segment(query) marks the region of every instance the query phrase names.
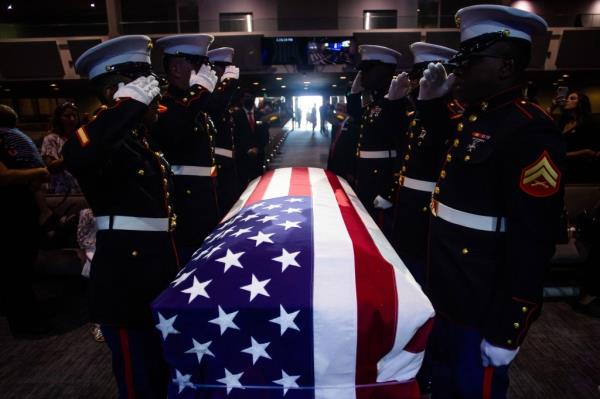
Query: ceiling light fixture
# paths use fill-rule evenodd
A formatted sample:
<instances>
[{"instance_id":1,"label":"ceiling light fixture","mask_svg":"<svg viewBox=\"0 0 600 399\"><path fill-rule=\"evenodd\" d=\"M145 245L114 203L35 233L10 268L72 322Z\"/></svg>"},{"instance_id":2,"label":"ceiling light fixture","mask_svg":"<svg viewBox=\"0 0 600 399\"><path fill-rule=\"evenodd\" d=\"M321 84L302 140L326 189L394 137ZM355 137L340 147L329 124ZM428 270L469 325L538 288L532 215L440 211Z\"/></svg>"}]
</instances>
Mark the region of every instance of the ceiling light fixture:
<instances>
[{"instance_id":1,"label":"ceiling light fixture","mask_svg":"<svg viewBox=\"0 0 600 399\"><path fill-rule=\"evenodd\" d=\"M276 77L276 80L280 81L284 78L281 77Z\"/></svg>"},{"instance_id":2,"label":"ceiling light fixture","mask_svg":"<svg viewBox=\"0 0 600 399\"><path fill-rule=\"evenodd\" d=\"M345 76L340 76L341 81L342 80L346 80L348 78Z\"/></svg>"}]
</instances>

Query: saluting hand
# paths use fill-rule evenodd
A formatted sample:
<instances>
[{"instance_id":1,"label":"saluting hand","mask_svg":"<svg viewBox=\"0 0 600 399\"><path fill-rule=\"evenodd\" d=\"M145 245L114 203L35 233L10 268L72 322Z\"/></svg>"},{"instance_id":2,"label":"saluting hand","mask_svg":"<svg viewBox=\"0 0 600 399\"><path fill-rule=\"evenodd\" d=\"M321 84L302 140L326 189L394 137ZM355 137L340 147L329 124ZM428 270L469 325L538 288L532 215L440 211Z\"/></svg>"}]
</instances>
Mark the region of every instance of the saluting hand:
<instances>
[{"instance_id":1,"label":"saluting hand","mask_svg":"<svg viewBox=\"0 0 600 399\"><path fill-rule=\"evenodd\" d=\"M442 97L449 93L455 81L455 77L453 74L447 75L445 68L441 63L429 63L428 67L425 70L422 77L419 82L420 86L418 100L429 100Z\"/></svg>"},{"instance_id":2,"label":"saluting hand","mask_svg":"<svg viewBox=\"0 0 600 399\"><path fill-rule=\"evenodd\" d=\"M209 65L203 64L197 73L194 69L191 71L189 83L190 87L195 85L199 85L207 90L212 93L214 91L218 78L216 73Z\"/></svg>"},{"instance_id":3,"label":"saluting hand","mask_svg":"<svg viewBox=\"0 0 600 399\"><path fill-rule=\"evenodd\" d=\"M364 87L362 85L362 71L359 71L356 76L353 82L351 89L351 94L356 94L360 93L364 91Z\"/></svg>"},{"instance_id":4,"label":"saluting hand","mask_svg":"<svg viewBox=\"0 0 600 399\"><path fill-rule=\"evenodd\" d=\"M120 81L118 90L114 93L113 98L117 100L125 98L130 98L148 105L160 94L160 88L158 82L154 76L142 76L126 84Z\"/></svg>"},{"instance_id":5,"label":"saluting hand","mask_svg":"<svg viewBox=\"0 0 600 399\"><path fill-rule=\"evenodd\" d=\"M239 68L233 65L228 65L225 69L223 74L221 78L221 82L227 79L233 79L238 80L239 78L240 72Z\"/></svg>"},{"instance_id":6,"label":"saluting hand","mask_svg":"<svg viewBox=\"0 0 600 399\"><path fill-rule=\"evenodd\" d=\"M390 86L388 92L384 97L390 100L397 100L406 97L409 91L410 85L410 80L407 72L403 72L400 74L391 81Z\"/></svg>"}]
</instances>

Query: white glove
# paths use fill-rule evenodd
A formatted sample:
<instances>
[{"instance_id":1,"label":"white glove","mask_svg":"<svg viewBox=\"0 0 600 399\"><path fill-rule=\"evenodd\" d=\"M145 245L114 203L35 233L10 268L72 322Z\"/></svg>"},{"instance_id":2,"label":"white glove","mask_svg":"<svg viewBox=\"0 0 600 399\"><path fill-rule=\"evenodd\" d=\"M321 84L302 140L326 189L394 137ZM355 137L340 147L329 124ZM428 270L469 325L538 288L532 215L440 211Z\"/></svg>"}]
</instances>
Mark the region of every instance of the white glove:
<instances>
[{"instance_id":1,"label":"white glove","mask_svg":"<svg viewBox=\"0 0 600 399\"><path fill-rule=\"evenodd\" d=\"M239 68L233 65L228 65L225 69L220 81L224 81L226 79L233 79L238 80L239 78L240 72Z\"/></svg>"},{"instance_id":2,"label":"white glove","mask_svg":"<svg viewBox=\"0 0 600 399\"><path fill-rule=\"evenodd\" d=\"M418 100L429 100L442 97L449 93L454 83L455 77L453 74L447 75L445 68L441 63L429 63L428 67L424 70L423 77L419 80L420 88Z\"/></svg>"},{"instance_id":3,"label":"white glove","mask_svg":"<svg viewBox=\"0 0 600 399\"><path fill-rule=\"evenodd\" d=\"M351 94L357 94L363 91L364 89L361 82L362 78L362 71L359 71L356 76L353 82L351 89Z\"/></svg>"},{"instance_id":4,"label":"white glove","mask_svg":"<svg viewBox=\"0 0 600 399\"><path fill-rule=\"evenodd\" d=\"M373 206L377 209L380 209L385 210L390 208L394 205L391 202L382 197L378 195L377 195L373 202Z\"/></svg>"},{"instance_id":5,"label":"white glove","mask_svg":"<svg viewBox=\"0 0 600 399\"><path fill-rule=\"evenodd\" d=\"M153 101L156 96L160 95L159 83L154 76L148 76L146 77L142 76L133 81L126 84L120 82L118 86L118 90L114 93L113 97L116 101L121 98L131 98L144 104L149 105Z\"/></svg>"},{"instance_id":6,"label":"white glove","mask_svg":"<svg viewBox=\"0 0 600 399\"><path fill-rule=\"evenodd\" d=\"M410 80L407 72L402 72L402 73L393 79L392 80L388 92L384 97L385 98L391 100L397 100L405 97L408 93L410 86Z\"/></svg>"},{"instance_id":7,"label":"white glove","mask_svg":"<svg viewBox=\"0 0 600 399\"><path fill-rule=\"evenodd\" d=\"M209 65L203 64L197 73L195 70L191 71L189 83L190 87L195 85L199 85L207 90L212 93L216 85L218 78L216 73Z\"/></svg>"},{"instance_id":8,"label":"white glove","mask_svg":"<svg viewBox=\"0 0 600 399\"><path fill-rule=\"evenodd\" d=\"M512 350L499 347L490 344L487 340L483 339L480 346L482 361L482 365L485 367L493 366L495 367L504 366L510 364L515 357L519 351L519 348Z\"/></svg>"}]
</instances>

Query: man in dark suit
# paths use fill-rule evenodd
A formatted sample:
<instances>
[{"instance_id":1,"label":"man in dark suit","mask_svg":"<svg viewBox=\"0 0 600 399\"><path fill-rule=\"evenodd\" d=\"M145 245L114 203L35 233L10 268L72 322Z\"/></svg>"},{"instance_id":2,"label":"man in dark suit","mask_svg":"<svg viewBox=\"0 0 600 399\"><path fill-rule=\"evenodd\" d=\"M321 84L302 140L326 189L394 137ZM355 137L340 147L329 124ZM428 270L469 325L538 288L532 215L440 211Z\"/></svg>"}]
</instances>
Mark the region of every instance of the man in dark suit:
<instances>
[{"instance_id":1,"label":"man in dark suit","mask_svg":"<svg viewBox=\"0 0 600 399\"><path fill-rule=\"evenodd\" d=\"M255 95L249 90L242 91L240 105L234 109L232 114L235 126L234 131L234 143L236 150L236 159L242 183L246 184L255 178L261 176L264 170L265 154L265 147L269 140L268 124L264 123L261 119L263 115L258 112L255 108Z\"/></svg>"}]
</instances>

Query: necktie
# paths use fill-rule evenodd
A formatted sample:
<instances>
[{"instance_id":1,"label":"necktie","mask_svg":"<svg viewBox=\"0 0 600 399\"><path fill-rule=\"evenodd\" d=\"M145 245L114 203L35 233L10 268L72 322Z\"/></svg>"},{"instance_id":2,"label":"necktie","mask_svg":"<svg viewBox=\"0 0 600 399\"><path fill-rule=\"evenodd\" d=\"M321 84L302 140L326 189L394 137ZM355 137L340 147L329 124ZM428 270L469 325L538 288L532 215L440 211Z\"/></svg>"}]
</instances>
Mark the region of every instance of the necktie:
<instances>
[{"instance_id":1,"label":"necktie","mask_svg":"<svg viewBox=\"0 0 600 399\"><path fill-rule=\"evenodd\" d=\"M248 121L251 129L254 133L255 126L255 123L253 113L254 112L250 111L246 114L248 115Z\"/></svg>"}]
</instances>

